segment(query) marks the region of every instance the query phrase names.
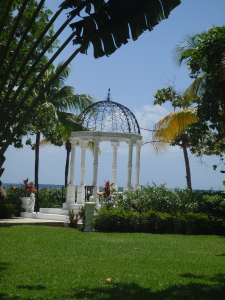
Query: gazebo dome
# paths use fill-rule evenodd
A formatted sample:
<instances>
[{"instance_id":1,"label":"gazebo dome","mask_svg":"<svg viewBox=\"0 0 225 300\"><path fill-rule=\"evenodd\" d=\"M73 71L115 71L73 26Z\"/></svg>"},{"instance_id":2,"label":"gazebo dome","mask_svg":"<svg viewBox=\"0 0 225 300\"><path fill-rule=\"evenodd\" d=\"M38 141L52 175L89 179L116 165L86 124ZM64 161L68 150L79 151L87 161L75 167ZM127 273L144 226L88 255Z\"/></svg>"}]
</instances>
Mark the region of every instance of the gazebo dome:
<instances>
[{"instance_id":1,"label":"gazebo dome","mask_svg":"<svg viewBox=\"0 0 225 300\"><path fill-rule=\"evenodd\" d=\"M81 112L77 119L75 127L75 131L79 131L90 130L104 132L127 133L140 134L140 128L138 123L133 113L126 107L118 103L114 102L110 100L110 89L106 100L97 102L91 105Z\"/></svg>"}]
</instances>

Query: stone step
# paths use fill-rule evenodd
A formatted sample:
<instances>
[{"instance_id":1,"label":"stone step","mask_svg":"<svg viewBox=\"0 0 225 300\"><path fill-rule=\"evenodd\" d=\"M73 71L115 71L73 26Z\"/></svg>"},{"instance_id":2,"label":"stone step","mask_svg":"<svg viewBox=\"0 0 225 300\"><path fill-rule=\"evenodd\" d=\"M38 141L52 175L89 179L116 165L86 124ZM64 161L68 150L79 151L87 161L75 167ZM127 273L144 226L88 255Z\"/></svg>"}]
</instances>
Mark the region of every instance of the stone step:
<instances>
[{"instance_id":1,"label":"stone step","mask_svg":"<svg viewBox=\"0 0 225 300\"><path fill-rule=\"evenodd\" d=\"M51 208L40 208L39 212L41 213L54 214L64 215L68 215L68 209Z\"/></svg>"},{"instance_id":2,"label":"stone step","mask_svg":"<svg viewBox=\"0 0 225 300\"><path fill-rule=\"evenodd\" d=\"M33 213L21 212L21 217L26 218L40 219L47 220L51 220L67 222L68 224L69 220L67 215L59 214L39 213Z\"/></svg>"},{"instance_id":3,"label":"stone step","mask_svg":"<svg viewBox=\"0 0 225 300\"><path fill-rule=\"evenodd\" d=\"M69 222L68 216L66 215L60 214L44 213L39 212L39 213L36 214L36 218L38 219L53 220L68 222Z\"/></svg>"}]
</instances>

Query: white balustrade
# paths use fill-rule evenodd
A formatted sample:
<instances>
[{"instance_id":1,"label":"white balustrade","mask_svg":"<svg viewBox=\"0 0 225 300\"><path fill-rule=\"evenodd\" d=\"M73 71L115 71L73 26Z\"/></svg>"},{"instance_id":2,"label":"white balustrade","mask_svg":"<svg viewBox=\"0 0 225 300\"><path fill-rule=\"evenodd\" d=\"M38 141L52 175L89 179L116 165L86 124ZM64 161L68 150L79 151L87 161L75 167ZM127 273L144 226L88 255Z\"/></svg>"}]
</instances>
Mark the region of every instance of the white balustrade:
<instances>
[{"instance_id":1,"label":"white balustrade","mask_svg":"<svg viewBox=\"0 0 225 300\"><path fill-rule=\"evenodd\" d=\"M95 205L95 202L86 202L85 205L85 227L84 232L92 232L93 230L93 221Z\"/></svg>"}]
</instances>

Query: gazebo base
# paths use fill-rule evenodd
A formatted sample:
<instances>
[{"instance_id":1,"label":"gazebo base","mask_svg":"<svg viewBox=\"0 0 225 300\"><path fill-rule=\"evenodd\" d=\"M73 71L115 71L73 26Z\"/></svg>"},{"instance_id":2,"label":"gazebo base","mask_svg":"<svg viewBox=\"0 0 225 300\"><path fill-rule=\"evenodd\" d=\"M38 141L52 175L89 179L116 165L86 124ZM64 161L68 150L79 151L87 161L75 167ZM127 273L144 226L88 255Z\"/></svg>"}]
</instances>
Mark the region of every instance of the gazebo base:
<instances>
[{"instance_id":1,"label":"gazebo base","mask_svg":"<svg viewBox=\"0 0 225 300\"><path fill-rule=\"evenodd\" d=\"M75 213L76 214L77 214L81 205L75 204L73 205L72 205L68 208L63 207L62 209L58 208L40 208L40 210L38 213L34 212L33 213L25 212L21 212L21 217L26 218L42 219L47 220L53 220L60 221L69 222L68 213L69 208L73 208Z\"/></svg>"}]
</instances>

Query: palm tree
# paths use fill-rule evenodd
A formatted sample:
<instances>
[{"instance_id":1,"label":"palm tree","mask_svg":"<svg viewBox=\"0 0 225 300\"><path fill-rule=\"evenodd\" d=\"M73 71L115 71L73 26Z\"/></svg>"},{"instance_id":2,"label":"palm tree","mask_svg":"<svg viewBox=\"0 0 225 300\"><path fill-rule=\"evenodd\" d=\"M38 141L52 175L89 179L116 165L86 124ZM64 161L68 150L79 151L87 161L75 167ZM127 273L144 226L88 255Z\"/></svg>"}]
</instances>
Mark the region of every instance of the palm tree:
<instances>
[{"instance_id":1,"label":"palm tree","mask_svg":"<svg viewBox=\"0 0 225 300\"><path fill-rule=\"evenodd\" d=\"M109 56L124 44L126 44L131 37L135 42L141 34L147 30L151 31L162 19L168 18L171 11L182 2L179 0L172 0L150 1L143 0L125 1L115 1L95 0L93 6L90 1L83 1L65 0L60 6L60 8L46 26L44 26L41 35L36 37L36 41L30 44L24 54L24 58L20 63L19 69L13 77L13 81L8 90L1 104L0 128L3 128L0 138L0 157L4 154L6 150L20 132L33 110L37 106L43 95L78 53L86 53L91 42L94 49L94 57ZM35 87L49 67L72 39L75 45L80 45L71 55L56 73L23 114L19 122L15 124L15 118L19 113L24 112L22 108L32 93ZM40 67L37 74L22 97L18 97L21 91L26 85L46 51L51 48L58 36L69 22L78 15L78 20L70 25L74 31L47 63ZM18 82L21 74L28 65L30 59L33 55L35 50L43 41L45 35L53 24L55 20L62 11L69 7L73 9L69 12L69 17L44 47L43 51L38 55L29 67L21 82ZM18 45L15 50L12 60L5 73L0 89L5 87L5 83L9 80L15 65L13 61L21 51L21 46L27 34L28 36L40 9L44 5L44 1L40 1L39 6L31 16L30 20L24 28L22 37L18 39ZM12 39L17 35L19 21L21 20L28 1L23 1L21 8L16 15L15 22L11 22L13 27L10 32L8 40L3 46L4 50L0 58L0 65L2 65L7 55L11 50L10 48ZM5 10L1 10L0 34L4 30L11 11L11 5L15 6L16 0L6 1ZM84 16L80 13L85 11Z\"/></svg>"},{"instance_id":2,"label":"palm tree","mask_svg":"<svg viewBox=\"0 0 225 300\"><path fill-rule=\"evenodd\" d=\"M74 88L70 86L66 86L65 82L69 75L71 71L71 67L69 64L59 75L53 82L49 89L45 92L44 96L44 100L42 106L46 107L51 107L55 115L56 125L62 125L65 127L66 131L74 125L74 115L71 111L82 111L88 106L93 103L93 98L88 95L82 94L74 94ZM35 185L38 189L38 178L39 156L40 132L39 130L36 134L35 162ZM45 81L43 87L44 89L48 82L55 74L61 68L62 62L57 65L55 72L54 69L45 73Z\"/></svg>"},{"instance_id":3,"label":"palm tree","mask_svg":"<svg viewBox=\"0 0 225 300\"><path fill-rule=\"evenodd\" d=\"M213 48L210 53L211 57L207 68L202 64L198 62L198 66L203 66L204 71L201 69L197 69L198 78L195 78L193 66L193 51L201 51L202 45L202 34L207 33L203 32L200 34L190 35L186 35L181 42L181 44L175 47L172 53L174 63L179 66L183 63L190 65L186 68L192 70L192 72L189 76L196 79L193 82L185 92L186 96L196 100L194 102L198 103L198 112L199 121L197 126L199 129L203 123L206 129L205 131L209 141L203 153L211 155L213 154L217 155L223 153L225 134L225 127L224 123L225 113L224 95L225 79L225 60L224 49L220 47L217 49L221 49L221 56L218 56L220 60L217 60L217 56L213 50ZM213 27L206 32L210 33L215 34L214 30L217 27ZM212 91L209 87L213 85ZM209 129L213 127L213 131ZM201 60L204 61L204 56ZM200 148L200 153L202 153Z\"/></svg>"},{"instance_id":4,"label":"palm tree","mask_svg":"<svg viewBox=\"0 0 225 300\"><path fill-rule=\"evenodd\" d=\"M188 135L186 134L185 129L186 126L197 121L197 108L184 108L186 109L174 111L165 117L155 125L154 131L152 139L152 144L154 149L157 153L160 151L165 151L169 144L173 146L177 145L180 146L183 150L185 162L186 170L187 185L192 191L190 167L187 151L187 148L190 147Z\"/></svg>"}]
</instances>

